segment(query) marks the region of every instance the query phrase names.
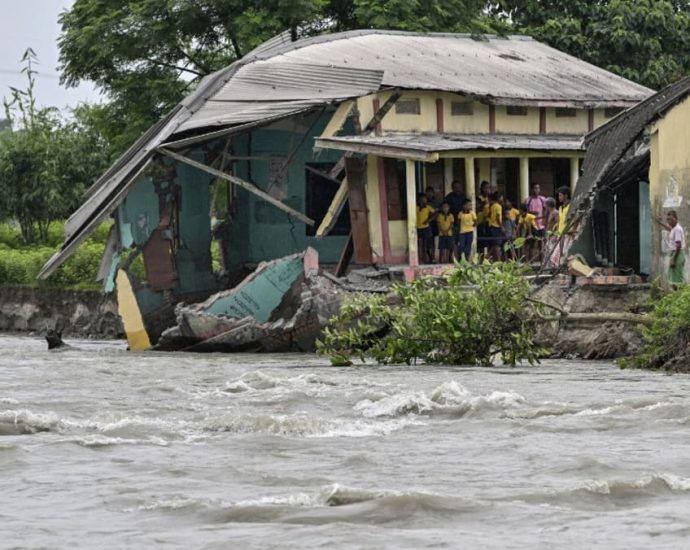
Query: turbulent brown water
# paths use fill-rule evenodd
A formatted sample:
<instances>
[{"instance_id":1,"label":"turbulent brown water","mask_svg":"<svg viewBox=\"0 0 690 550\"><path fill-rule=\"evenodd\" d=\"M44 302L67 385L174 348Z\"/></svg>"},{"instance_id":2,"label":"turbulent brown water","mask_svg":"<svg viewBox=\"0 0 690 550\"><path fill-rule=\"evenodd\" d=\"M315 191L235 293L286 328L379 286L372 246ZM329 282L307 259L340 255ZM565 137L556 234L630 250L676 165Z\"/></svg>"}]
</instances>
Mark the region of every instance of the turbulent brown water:
<instances>
[{"instance_id":1,"label":"turbulent brown water","mask_svg":"<svg viewBox=\"0 0 690 550\"><path fill-rule=\"evenodd\" d=\"M309 355L179 355L126 353L122 344L75 342L79 350L48 352L40 339L0 337L0 548L316 548L687 548L690 544L690 377L618 370L613 364L548 361L538 367L506 368L375 367L333 368L322 358Z\"/></svg>"}]
</instances>

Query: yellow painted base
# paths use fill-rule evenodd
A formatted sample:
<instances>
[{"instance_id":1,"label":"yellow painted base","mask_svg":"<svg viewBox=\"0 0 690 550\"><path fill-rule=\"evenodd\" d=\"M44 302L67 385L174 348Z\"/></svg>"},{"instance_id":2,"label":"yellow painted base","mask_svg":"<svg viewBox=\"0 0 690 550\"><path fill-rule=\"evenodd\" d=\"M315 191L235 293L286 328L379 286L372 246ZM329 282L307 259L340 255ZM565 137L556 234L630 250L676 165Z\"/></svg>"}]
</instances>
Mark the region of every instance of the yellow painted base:
<instances>
[{"instance_id":1,"label":"yellow painted base","mask_svg":"<svg viewBox=\"0 0 690 550\"><path fill-rule=\"evenodd\" d=\"M125 271L118 270L116 281L117 289L118 311L123 323L130 351L141 351L151 348L151 343L143 323L143 319L129 278Z\"/></svg>"}]
</instances>

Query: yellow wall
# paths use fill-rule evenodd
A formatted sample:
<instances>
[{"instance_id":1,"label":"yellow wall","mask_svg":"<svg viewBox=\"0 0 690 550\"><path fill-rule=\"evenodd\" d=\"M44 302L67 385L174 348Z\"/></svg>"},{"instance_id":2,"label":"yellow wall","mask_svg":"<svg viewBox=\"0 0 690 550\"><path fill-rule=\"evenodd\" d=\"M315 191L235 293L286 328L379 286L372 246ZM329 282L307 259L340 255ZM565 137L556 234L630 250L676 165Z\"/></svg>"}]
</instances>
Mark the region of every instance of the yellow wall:
<instances>
[{"instance_id":1,"label":"yellow wall","mask_svg":"<svg viewBox=\"0 0 690 550\"><path fill-rule=\"evenodd\" d=\"M539 134L540 130L540 119L539 108L528 108L526 116L507 115L507 106L495 106L496 120L496 129L497 133L523 134Z\"/></svg>"},{"instance_id":2,"label":"yellow wall","mask_svg":"<svg viewBox=\"0 0 690 550\"><path fill-rule=\"evenodd\" d=\"M650 131L651 156L650 161L650 195L652 214L662 215L672 209L677 211L680 225L684 228L687 237L690 226L690 97L683 101L667 113ZM653 275L664 278L665 268L668 258L662 255L662 231L656 226L652 234ZM690 282L690 262L686 262L685 280Z\"/></svg>"},{"instance_id":3,"label":"yellow wall","mask_svg":"<svg viewBox=\"0 0 690 550\"><path fill-rule=\"evenodd\" d=\"M589 124L589 118L588 109L576 109L576 117L556 117L556 108L546 108L546 127L547 133L562 134L571 134L582 135L588 132Z\"/></svg>"},{"instance_id":4,"label":"yellow wall","mask_svg":"<svg viewBox=\"0 0 690 550\"><path fill-rule=\"evenodd\" d=\"M383 133L400 133L419 132L432 133L438 130L436 100L441 99L443 103L444 132L461 134L490 133L490 109L488 105L459 94L422 90L402 91L401 99L411 99L415 98L420 100L420 114L397 114L394 106L383 119L381 126ZM540 108L530 107L526 116L507 115L507 106L497 105L495 109L495 124L497 133L522 134L538 134L540 130ZM577 109L576 117L556 117L556 108L546 108L546 133L569 134L579 135L589 132L589 109ZM360 124L364 127L374 116L373 99L378 98L381 107L393 92L383 92L358 98L357 107L360 114ZM473 101L473 116L452 116L452 105L454 101ZM608 120L603 109L594 109L594 127L598 127Z\"/></svg>"},{"instance_id":5,"label":"yellow wall","mask_svg":"<svg viewBox=\"0 0 690 550\"><path fill-rule=\"evenodd\" d=\"M391 252L394 257L407 257L408 244L407 221L405 220L389 221L389 230L391 245Z\"/></svg>"}]
</instances>

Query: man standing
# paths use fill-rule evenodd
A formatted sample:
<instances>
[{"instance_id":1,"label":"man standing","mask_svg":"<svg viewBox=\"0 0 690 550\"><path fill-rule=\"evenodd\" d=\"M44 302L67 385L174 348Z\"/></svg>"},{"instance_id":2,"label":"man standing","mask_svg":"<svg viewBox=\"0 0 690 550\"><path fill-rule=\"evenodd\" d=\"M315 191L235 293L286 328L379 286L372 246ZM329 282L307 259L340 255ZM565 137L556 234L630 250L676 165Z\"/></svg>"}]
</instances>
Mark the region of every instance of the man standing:
<instances>
[{"instance_id":1,"label":"man standing","mask_svg":"<svg viewBox=\"0 0 690 550\"><path fill-rule=\"evenodd\" d=\"M685 240L684 231L678 222L677 211L671 210L666 213L666 223L664 223L660 216L653 219L669 232L668 237L668 245L671 255L669 266L668 278L669 284L674 285L685 283L684 276L685 256L684 252L685 246Z\"/></svg>"},{"instance_id":2,"label":"man standing","mask_svg":"<svg viewBox=\"0 0 690 550\"><path fill-rule=\"evenodd\" d=\"M458 214L463 210L463 204L465 197L462 191L462 185L459 181L455 180L452 183L452 188L451 192L447 194L444 200L449 205L450 209L450 213L457 219Z\"/></svg>"}]
</instances>

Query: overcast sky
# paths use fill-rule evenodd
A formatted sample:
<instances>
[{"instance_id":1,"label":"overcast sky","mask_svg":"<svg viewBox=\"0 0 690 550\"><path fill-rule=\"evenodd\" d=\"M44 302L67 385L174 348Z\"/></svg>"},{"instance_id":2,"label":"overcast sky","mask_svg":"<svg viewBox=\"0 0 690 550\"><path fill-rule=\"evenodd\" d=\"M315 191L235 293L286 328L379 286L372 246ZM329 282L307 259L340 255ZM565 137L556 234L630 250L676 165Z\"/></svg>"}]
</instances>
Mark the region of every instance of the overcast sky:
<instances>
[{"instance_id":1,"label":"overcast sky","mask_svg":"<svg viewBox=\"0 0 690 550\"><path fill-rule=\"evenodd\" d=\"M55 106L61 108L72 106L84 101L95 102L99 101L99 95L92 85L84 84L77 88L66 89L59 84L57 39L60 33L60 27L57 20L59 13L73 4L74 0L0 0L0 98L9 97L9 86L26 88L26 76L20 73L22 67L21 58L25 50L30 47L34 50L39 59L36 93L39 104L46 106Z\"/></svg>"}]
</instances>

